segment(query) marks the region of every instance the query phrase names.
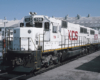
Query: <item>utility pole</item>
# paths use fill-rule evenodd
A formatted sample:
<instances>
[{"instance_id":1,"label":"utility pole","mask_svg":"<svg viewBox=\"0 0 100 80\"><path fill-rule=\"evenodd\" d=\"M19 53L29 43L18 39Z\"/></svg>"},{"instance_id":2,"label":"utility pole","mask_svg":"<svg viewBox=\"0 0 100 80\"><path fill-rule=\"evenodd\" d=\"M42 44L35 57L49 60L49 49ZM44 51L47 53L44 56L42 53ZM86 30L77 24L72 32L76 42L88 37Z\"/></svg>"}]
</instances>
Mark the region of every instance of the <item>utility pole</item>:
<instances>
[{"instance_id":1,"label":"utility pole","mask_svg":"<svg viewBox=\"0 0 100 80\"><path fill-rule=\"evenodd\" d=\"M6 23L8 22L4 16L3 24L4 22L4 33L3 44L4 48L3 46L3 56L6 51Z\"/></svg>"},{"instance_id":2,"label":"utility pole","mask_svg":"<svg viewBox=\"0 0 100 80\"><path fill-rule=\"evenodd\" d=\"M5 16L3 21L4 25L4 39L6 39L6 24L8 21L7 22L6 18Z\"/></svg>"}]
</instances>

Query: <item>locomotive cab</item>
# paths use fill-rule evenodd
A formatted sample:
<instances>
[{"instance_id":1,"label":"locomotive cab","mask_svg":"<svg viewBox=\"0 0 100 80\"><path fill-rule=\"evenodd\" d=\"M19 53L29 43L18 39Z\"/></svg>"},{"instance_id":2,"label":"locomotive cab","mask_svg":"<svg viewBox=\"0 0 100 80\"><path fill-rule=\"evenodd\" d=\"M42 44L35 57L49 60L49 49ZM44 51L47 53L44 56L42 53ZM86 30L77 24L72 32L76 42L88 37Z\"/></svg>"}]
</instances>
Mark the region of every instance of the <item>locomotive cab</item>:
<instances>
[{"instance_id":1,"label":"locomotive cab","mask_svg":"<svg viewBox=\"0 0 100 80\"><path fill-rule=\"evenodd\" d=\"M17 66L21 66L23 65L27 67L34 67L31 69L36 69L41 67L41 56L42 58L41 52L44 48L43 47L44 41L50 41L50 20L49 22L48 17L39 15L32 15L30 16L25 16L21 22L20 25L20 27L14 28L13 31L13 43L12 47L13 46L11 49L8 45L7 55L5 56L9 57L7 59L9 60L7 60L9 64L7 65L12 65L13 67ZM31 60L32 60L32 63L29 63L26 61ZM8 56L11 55L13 56ZM36 62L39 61L38 63ZM32 64L34 65L29 65Z\"/></svg>"},{"instance_id":2,"label":"locomotive cab","mask_svg":"<svg viewBox=\"0 0 100 80\"><path fill-rule=\"evenodd\" d=\"M49 22L44 19L43 16L30 16L32 17L28 16L30 17L25 17L24 21L24 25L22 28L22 26L19 28L15 28L14 30L14 34L13 47L14 45L13 50L19 50L22 51L20 50L28 51L26 50L30 51L28 50L32 51L37 50L38 46L41 46L39 45L43 44L43 36L44 29L47 33L49 30ZM46 40L50 39L49 33L44 39ZM42 42L40 42L41 40Z\"/></svg>"}]
</instances>

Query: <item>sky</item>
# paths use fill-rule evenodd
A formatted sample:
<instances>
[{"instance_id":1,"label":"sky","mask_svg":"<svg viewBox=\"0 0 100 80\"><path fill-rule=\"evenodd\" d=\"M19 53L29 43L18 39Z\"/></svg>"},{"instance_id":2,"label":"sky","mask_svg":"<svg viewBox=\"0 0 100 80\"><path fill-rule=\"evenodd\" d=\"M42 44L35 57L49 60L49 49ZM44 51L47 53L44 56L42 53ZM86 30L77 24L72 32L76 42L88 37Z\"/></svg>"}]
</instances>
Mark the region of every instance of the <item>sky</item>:
<instances>
[{"instance_id":1,"label":"sky","mask_svg":"<svg viewBox=\"0 0 100 80\"><path fill-rule=\"evenodd\" d=\"M4 19L5 16L7 19L8 20L13 20L15 18L19 20L25 16L29 15L29 12L35 12L39 15L45 15L51 17L51 16L60 17L66 17L64 16L69 15L69 17L76 17L77 15L78 14L83 17L86 17L89 13L91 17L92 16L100 16L100 0L0 0L0 19Z\"/></svg>"}]
</instances>

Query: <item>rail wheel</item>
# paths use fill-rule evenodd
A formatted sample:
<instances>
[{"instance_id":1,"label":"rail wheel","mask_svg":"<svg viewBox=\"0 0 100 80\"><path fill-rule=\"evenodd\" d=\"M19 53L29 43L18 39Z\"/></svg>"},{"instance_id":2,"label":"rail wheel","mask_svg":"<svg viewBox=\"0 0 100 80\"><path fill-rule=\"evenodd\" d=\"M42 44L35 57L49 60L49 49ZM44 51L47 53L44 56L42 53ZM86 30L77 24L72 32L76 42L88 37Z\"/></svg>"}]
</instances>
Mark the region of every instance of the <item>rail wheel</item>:
<instances>
[{"instance_id":1,"label":"rail wheel","mask_svg":"<svg viewBox=\"0 0 100 80\"><path fill-rule=\"evenodd\" d=\"M87 56L88 52L88 51L86 47L84 52Z\"/></svg>"},{"instance_id":2,"label":"rail wheel","mask_svg":"<svg viewBox=\"0 0 100 80\"><path fill-rule=\"evenodd\" d=\"M50 62L47 62L46 65L46 67L49 67L50 66Z\"/></svg>"},{"instance_id":3,"label":"rail wheel","mask_svg":"<svg viewBox=\"0 0 100 80\"><path fill-rule=\"evenodd\" d=\"M59 52L58 57L58 62L60 63L62 60L62 52Z\"/></svg>"}]
</instances>

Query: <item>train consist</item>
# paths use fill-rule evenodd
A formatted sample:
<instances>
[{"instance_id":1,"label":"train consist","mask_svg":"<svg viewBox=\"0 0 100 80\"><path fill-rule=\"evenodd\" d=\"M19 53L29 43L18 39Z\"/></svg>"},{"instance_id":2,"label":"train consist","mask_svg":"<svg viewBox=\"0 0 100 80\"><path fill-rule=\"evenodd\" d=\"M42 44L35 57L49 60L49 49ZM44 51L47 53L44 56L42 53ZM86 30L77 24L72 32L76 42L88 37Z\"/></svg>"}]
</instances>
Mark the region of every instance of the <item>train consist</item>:
<instances>
[{"instance_id":1,"label":"train consist","mask_svg":"<svg viewBox=\"0 0 100 80\"><path fill-rule=\"evenodd\" d=\"M36 70L42 69L40 68L43 67L49 67L49 65L56 64L65 60L70 57L77 55L80 55L85 53L89 53L89 52L98 50L100 47L100 33L96 30L81 25L70 23L65 20L61 20L53 17L50 17L42 15L36 15L36 13L32 13L32 11L29 16L25 16L20 24L20 27L14 28L13 31L13 40L10 40L10 37L7 38L7 53L4 54L3 61L0 67L1 70L6 71L4 70L19 72L33 72Z\"/></svg>"}]
</instances>

